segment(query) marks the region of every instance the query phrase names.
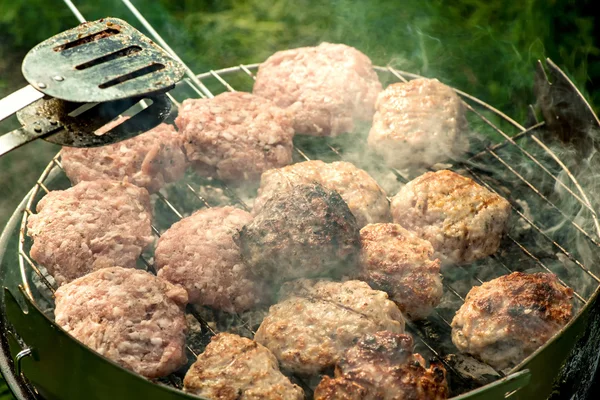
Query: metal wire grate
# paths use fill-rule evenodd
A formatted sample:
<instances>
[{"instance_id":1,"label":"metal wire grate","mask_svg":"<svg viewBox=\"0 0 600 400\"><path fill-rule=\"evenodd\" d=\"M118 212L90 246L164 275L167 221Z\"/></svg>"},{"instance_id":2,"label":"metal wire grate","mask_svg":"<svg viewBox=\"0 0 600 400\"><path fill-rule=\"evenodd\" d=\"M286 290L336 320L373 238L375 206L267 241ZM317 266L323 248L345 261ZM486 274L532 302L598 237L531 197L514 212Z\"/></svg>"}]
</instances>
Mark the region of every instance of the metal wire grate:
<instances>
[{"instance_id":1,"label":"metal wire grate","mask_svg":"<svg viewBox=\"0 0 600 400\"><path fill-rule=\"evenodd\" d=\"M513 210L513 226L503 243L501 251L485 260L444 273L444 299L433 315L423 322L408 322L407 328L417 339L417 351L440 360L449 372L451 394L455 395L490 382L518 370L518 366L509 371L496 371L482 364L483 373L474 378L463 370L450 340L450 321L471 287L498 276L518 270L536 270L556 273L562 285L572 287L578 307L582 308L600 283L599 271L590 269L599 260L578 250L572 235L576 235L576 241L597 250L600 246L600 226L593 204L574 174L539 136L545 125L540 121L527 129L491 106L461 91L456 90L475 125L495 135L497 141L483 140L483 135L472 132L476 144L466 160L451 166L455 171L469 176L488 189L508 198ZM27 219L41 197L51 189L64 188L53 184L65 178L58 153L42 174L30 194L22 221L19 246L21 276L26 291L33 301L40 301L40 291L34 286L33 276L47 288L51 296L55 291L49 279L28 255L31 242L26 236ZM168 96L177 108L191 91L200 98L213 98L213 92L235 91L233 82L245 78L244 88L251 87L258 64L227 68L196 75L187 67L187 77ZM168 189L155 194L156 206L168 211L175 220L181 219L194 209L222 205L203 196L203 190L210 186L222 191L228 202L248 210L243 194L220 183L187 179L171 185L184 192L199 203L182 208L179 199L170 198ZM355 157L348 157L344 143L331 138L310 138L318 146L307 146L305 140L298 140L295 148L295 161L305 161L316 158L356 161ZM129 0L122 1L161 46L179 58ZM421 76L387 67L374 67L384 80L407 81ZM542 220L533 216L524 206L530 203L552 216L547 220L561 222L561 229L555 230L541 224ZM208 338L218 330L196 309L188 308L188 312L200 322L201 333ZM253 335L255 327L239 315L233 315L235 328L246 329L248 337ZM404 171L392 170L393 175L400 185L415 177ZM150 254L140 258L146 270L154 272ZM82 23L84 18L70 0L64 1ZM155 225L151 227L157 238L170 224ZM365 167L377 180L390 171L372 170ZM566 199L555 199L555 187L566 193ZM188 346L188 350L195 356L201 349ZM573 204L577 205L579 217L572 212ZM306 390L310 390L308 383L301 382Z\"/></svg>"}]
</instances>

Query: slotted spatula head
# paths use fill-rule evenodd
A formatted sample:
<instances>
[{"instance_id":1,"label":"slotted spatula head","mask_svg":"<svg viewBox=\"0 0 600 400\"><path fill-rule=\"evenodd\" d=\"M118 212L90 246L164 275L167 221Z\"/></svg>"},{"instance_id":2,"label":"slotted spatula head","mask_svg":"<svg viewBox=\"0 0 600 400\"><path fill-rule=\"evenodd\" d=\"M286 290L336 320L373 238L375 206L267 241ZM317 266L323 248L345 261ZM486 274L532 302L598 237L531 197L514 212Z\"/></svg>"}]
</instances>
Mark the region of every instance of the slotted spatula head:
<instances>
[{"instance_id":1,"label":"slotted spatula head","mask_svg":"<svg viewBox=\"0 0 600 400\"><path fill-rule=\"evenodd\" d=\"M22 70L24 76L32 86L49 96L72 102L84 103L93 102L104 102L169 90L183 76L184 70L183 66L172 58L161 48L126 22L116 18L105 18L97 21L83 23L77 27L61 33L39 44L28 53L23 61Z\"/></svg>"}]
</instances>

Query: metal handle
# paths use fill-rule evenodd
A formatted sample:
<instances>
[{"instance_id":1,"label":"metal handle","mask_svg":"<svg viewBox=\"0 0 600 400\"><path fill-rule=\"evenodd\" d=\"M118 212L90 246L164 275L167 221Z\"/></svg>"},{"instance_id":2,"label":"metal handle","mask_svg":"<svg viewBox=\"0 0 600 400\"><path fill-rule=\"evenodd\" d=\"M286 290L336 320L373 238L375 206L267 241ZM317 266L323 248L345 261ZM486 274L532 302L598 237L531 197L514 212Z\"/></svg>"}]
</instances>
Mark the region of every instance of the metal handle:
<instances>
[{"instance_id":1,"label":"metal handle","mask_svg":"<svg viewBox=\"0 0 600 400\"><path fill-rule=\"evenodd\" d=\"M18 111L25 107L42 98L45 95L29 85L21 89L0 100L0 121L14 114Z\"/></svg>"},{"instance_id":2,"label":"metal handle","mask_svg":"<svg viewBox=\"0 0 600 400\"><path fill-rule=\"evenodd\" d=\"M35 130L31 131L22 127L0 136L0 157L13 150L36 139L40 138L49 134L50 133L41 129L39 131Z\"/></svg>"},{"instance_id":3,"label":"metal handle","mask_svg":"<svg viewBox=\"0 0 600 400\"><path fill-rule=\"evenodd\" d=\"M32 349L28 348L25 348L16 355L14 360L15 366L15 372L17 376L21 376L21 360L26 357L31 356L33 353Z\"/></svg>"}]
</instances>

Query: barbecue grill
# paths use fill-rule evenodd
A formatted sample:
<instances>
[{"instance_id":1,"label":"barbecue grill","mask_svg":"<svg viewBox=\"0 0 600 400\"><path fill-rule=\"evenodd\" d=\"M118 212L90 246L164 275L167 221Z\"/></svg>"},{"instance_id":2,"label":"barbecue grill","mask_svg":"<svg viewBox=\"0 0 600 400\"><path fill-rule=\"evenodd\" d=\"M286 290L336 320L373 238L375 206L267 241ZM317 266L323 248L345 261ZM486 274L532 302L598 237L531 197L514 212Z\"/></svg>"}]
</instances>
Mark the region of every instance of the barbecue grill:
<instances>
[{"instance_id":1,"label":"barbecue grill","mask_svg":"<svg viewBox=\"0 0 600 400\"><path fill-rule=\"evenodd\" d=\"M456 90L468 111L470 151L463 160L444 166L472 178L482 185L508 199L512 206L511 228L498 253L471 265L444 271L444 299L425 322L407 322L407 329L415 338L416 352L442 362L447 369L451 395L461 399L506 398L524 399L577 394L584 397L590 386L599 360L600 336L600 224L595 210L599 200L592 195L598 191L587 161L594 153L591 137L600 127L600 123L581 94L555 64L547 59L550 83L542 63L537 64L535 91L538 100L526 124L522 125L493 107L462 91ZM173 399L196 398L180 391L183 370L157 382L150 382L122 368L78 343L52 322L54 280L28 256L31 242L26 233L27 221L37 203L48 191L68 188L70 184L62 169L59 153L52 159L34 186L15 211L0 239L0 278L5 289L2 303L0 368L18 399L142 398ZM501 372L456 351L450 340L450 321L472 286L516 270L554 272L563 284L573 289L576 315L556 336L515 368ZM247 192L191 174L154 195L155 220L153 230L157 238L173 223L200 208L232 204L248 210ZM361 154L365 131L335 138L295 137L295 162L317 159L328 161L347 160L366 170L391 193L417 175L406 171L390 170ZM231 67L196 75L186 66L187 77L167 95L176 108L187 97L211 97L223 91L250 91L258 64ZM210 310L187 307L195 327L186 344L192 361L217 331L228 330L251 338L260 322L260 312L231 315ZM414 79L420 76L389 67L375 67L383 84ZM123 0L135 17L162 47L180 59L129 1ZM154 273L151 253L143 253L139 267ZM310 397L315 383L299 377L292 377ZM81 23L85 19L70 1L66 1Z\"/></svg>"}]
</instances>

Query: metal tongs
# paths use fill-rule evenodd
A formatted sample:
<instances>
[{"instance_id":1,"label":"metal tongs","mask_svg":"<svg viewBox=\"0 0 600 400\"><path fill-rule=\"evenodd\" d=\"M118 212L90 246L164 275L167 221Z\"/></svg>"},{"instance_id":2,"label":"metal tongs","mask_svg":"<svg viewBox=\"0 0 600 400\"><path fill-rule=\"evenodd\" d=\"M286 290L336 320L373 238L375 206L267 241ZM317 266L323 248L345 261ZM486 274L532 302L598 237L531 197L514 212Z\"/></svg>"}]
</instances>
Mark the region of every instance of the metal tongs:
<instances>
[{"instance_id":1,"label":"metal tongs","mask_svg":"<svg viewBox=\"0 0 600 400\"><path fill-rule=\"evenodd\" d=\"M34 47L23 60L22 73L30 85L19 90L0 101L0 121L16 112L22 127L0 137L0 156L31 141L40 138L60 145L78 147L95 147L127 139L153 128L165 120L171 109L171 103L165 94L183 77L184 67L151 40L123 20L115 18L105 18L92 22L88 22L54 36ZM144 104L131 118L102 134L94 133L99 129L138 103Z\"/></svg>"}]
</instances>

